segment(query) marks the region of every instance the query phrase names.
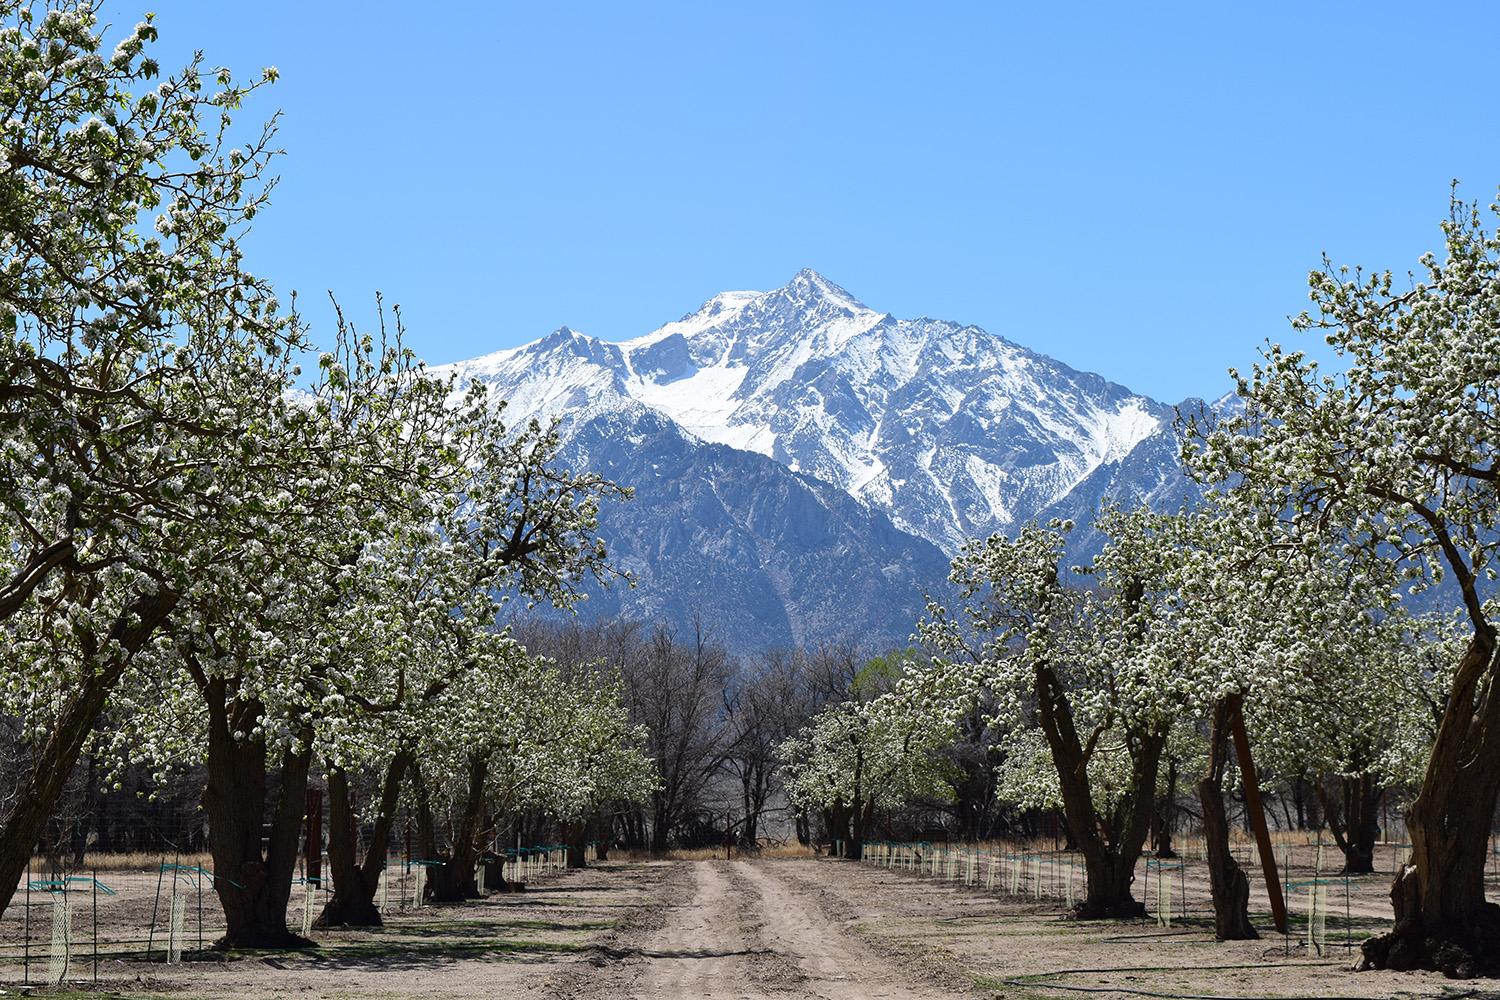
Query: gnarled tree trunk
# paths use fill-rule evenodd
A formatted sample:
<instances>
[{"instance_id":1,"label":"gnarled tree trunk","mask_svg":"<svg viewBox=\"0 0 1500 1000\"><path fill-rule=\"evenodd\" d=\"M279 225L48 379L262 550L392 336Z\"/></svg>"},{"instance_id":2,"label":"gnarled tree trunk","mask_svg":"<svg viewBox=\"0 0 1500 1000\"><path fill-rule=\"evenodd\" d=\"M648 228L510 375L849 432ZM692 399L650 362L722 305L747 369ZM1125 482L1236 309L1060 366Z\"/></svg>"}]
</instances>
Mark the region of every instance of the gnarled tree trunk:
<instances>
[{"instance_id":1,"label":"gnarled tree trunk","mask_svg":"<svg viewBox=\"0 0 1500 1000\"><path fill-rule=\"evenodd\" d=\"M210 825L210 848L214 863L214 887L224 910L227 928L217 947L282 949L308 947L313 943L287 929L286 915L304 811L311 754L311 732L300 734L300 747L289 747L281 754L280 783L273 806L269 834L262 848L262 827L268 792L267 747L263 739L254 735L264 708L254 699L230 699L224 678L211 678L204 689L209 713L209 742L204 802Z\"/></svg>"},{"instance_id":2,"label":"gnarled tree trunk","mask_svg":"<svg viewBox=\"0 0 1500 1000\"><path fill-rule=\"evenodd\" d=\"M1391 891L1395 920L1394 930L1363 943L1363 966L1399 970L1434 969L1453 977L1465 978L1500 967L1500 906L1485 901L1484 870L1488 853L1488 838L1500 787L1500 691L1496 690L1499 667L1494 628L1477 630L1459 664L1418 797L1407 812L1407 826L1412 845L1411 861L1395 876Z\"/></svg>"},{"instance_id":3,"label":"gnarled tree trunk","mask_svg":"<svg viewBox=\"0 0 1500 1000\"><path fill-rule=\"evenodd\" d=\"M401 785L414 755L403 749L395 754L387 766L383 779L380 799L369 846L362 861L357 859L356 817L347 774L342 768L330 768L327 779L330 802L330 822L328 842L329 861L335 890L316 921L319 927L351 926L362 927L382 926L382 921L375 899L380 876L386 867L388 847Z\"/></svg>"},{"instance_id":4,"label":"gnarled tree trunk","mask_svg":"<svg viewBox=\"0 0 1500 1000\"><path fill-rule=\"evenodd\" d=\"M1250 940L1259 936L1250 922L1248 911L1249 885L1247 877L1234 858L1230 849L1228 821L1223 801L1223 782L1227 764L1231 722L1239 708L1240 694L1233 694L1218 701L1214 707L1209 738L1209 765L1197 788L1203 818L1216 936L1219 940Z\"/></svg>"},{"instance_id":5,"label":"gnarled tree trunk","mask_svg":"<svg viewBox=\"0 0 1500 1000\"><path fill-rule=\"evenodd\" d=\"M1165 730L1141 732L1127 730L1125 736L1132 762L1131 786L1108 817L1099 816L1088 781L1087 768L1090 751L1079 739L1066 693L1054 670L1042 663L1035 667L1038 720L1051 750L1061 789L1065 816L1073 841L1084 858L1086 873L1086 896L1074 906L1073 915L1081 919L1144 917L1146 908L1132 896L1134 869L1145 844L1155 806L1157 773L1166 738Z\"/></svg>"},{"instance_id":6,"label":"gnarled tree trunk","mask_svg":"<svg viewBox=\"0 0 1500 1000\"><path fill-rule=\"evenodd\" d=\"M32 851L65 786L110 693L128 667L130 659L144 645L174 610L179 596L164 589L153 595L136 599L118 619L103 642L93 646L116 647L111 656L94 671L85 671L46 739L38 749L17 798L17 804L0 826L0 914L6 909L30 861Z\"/></svg>"},{"instance_id":7,"label":"gnarled tree trunk","mask_svg":"<svg viewBox=\"0 0 1500 1000\"><path fill-rule=\"evenodd\" d=\"M477 753L470 755L466 796L448 855L444 864L432 870L429 886L431 898L438 902L455 902L478 896L475 874L477 850L476 840L480 832L483 813L485 784L488 773L488 756Z\"/></svg>"}]
</instances>

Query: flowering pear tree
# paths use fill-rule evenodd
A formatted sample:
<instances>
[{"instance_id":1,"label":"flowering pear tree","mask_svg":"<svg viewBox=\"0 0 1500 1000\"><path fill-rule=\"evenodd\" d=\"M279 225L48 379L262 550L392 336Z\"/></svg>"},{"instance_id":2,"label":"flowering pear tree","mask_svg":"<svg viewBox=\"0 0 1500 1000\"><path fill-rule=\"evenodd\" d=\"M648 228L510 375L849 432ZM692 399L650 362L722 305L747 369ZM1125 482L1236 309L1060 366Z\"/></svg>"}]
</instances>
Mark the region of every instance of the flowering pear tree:
<instances>
[{"instance_id":1,"label":"flowering pear tree","mask_svg":"<svg viewBox=\"0 0 1500 1000\"><path fill-rule=\"evenodd\" d=\"M1200 710L1209 717L1208 768L1197 789L1203 813L1218 934L1223 939L1256 937L1248 916L1248 883L1230 851L1228 822L1223 803L1231 734L1236 723L1245 726L1256 754L1257 770L1289 777L1304 776L1335 735L1325 729L1331 711L1359 711L1341 700L1350 693L1347 676L1363 669L1365 658L1395 633L1382 627L1391 585L1385 574L1369 575L1332 548L1305 549L1226 507L1205 512L1184 552L1178 579L1184 610L1182 635L1192 652L1185 665L1201 686Z\"/></svg>"},{"instance_id":2,"label":"flowering pear tree","mask_svg":"<svg viewBox=\"0 0 1500 1000\"><path fill-rule=\"evenodd\" d=\"M1161 558L1137 527L1138 516L1115 513L1101 518L1101 527L1114 536L1093 571L1101 586L1089 592L1065 579L1061 561L1067 524L1025 525L1014 539L998 535L967 545L954 562L951 576L965 604L960 618L934 603L918 631L940 655L939 668L971 677L975 688L994 698L998 725L1010 735L1000 743L1003 754L1015 753L1019 766L1002 771L1002 783L1011 793L1060 800L1073 842L1086 859L1087 892L1076 913L1085 918L1139 915L1144 910L1131 893L1134 868L1145 841L1154 810L1160 760L1184 691L1157 639L1166 626L1155 608L1161 585ZM1043 744L1056 776L1056 790L1034 779ZM1022 776L1033 776L1024 787L1016 784Z\"/></svg>"},{"instance_id":3,"label":"flowering pear tree","mask_svg":"<svg viewBox=\"0 0 1500 1000\"><path fill-rule=\"evenodd\" d=\"M782 765L783 786L792 805L799 810L823 812L830 837L845 841L847 856L859 859L877 808L895 808L920 797L951 798L950 771L940 755L955 739L951 721L923 698L920 684L907 683L869 699L854 698L825 707L799 732L776 750Z\"/></svg>"},{"instance_id":4,"label":"flowering pear tree","mask_svg":"<svg viewBox=\"0 0 1500 1000\"><path fill-rule=\"evenodd\" d=\"M660 782L654 763L643 751L647 738L644 726L631 723L622 677L595 667L583 673L562 676L560 731L570 738L553 749L554 761L542 770L549 776L545 781L532 786L533 800L530 804L558 820L566 834L568 868L584 868L588 833L591 826L606 836L609 825L604 810L647 803Z\"/></svg>"},{"instance_id":5,"label":"flowering pear tree","mask_svg":"<svg viewBox=\"0 0 1500 1000\"><path fill-rule=\"evenodd\" d=\"M1246 412L1204 433L1195 460L1204 471L1262 495L1266 508L1303 536L1365 547L1397 561L1418 588L1444 582L1470 628L1418 796L1406 814L1413 855L1392 886L1396 928L1363 946L1368 965L1398 969L1429 968L1464 976L1500 963L1500 908L1485 901L1483 879L1490 825L1500 785L1500 706L1496 632L1500 611L1493 592L1497 544L1497 446L1500 430L1500 238L1485 228L1479 208L1454 201L1444 226L1445 256L1426 255L1405 289L1389 272L1371 274L1329 264L1309 277L1313 310L1295 320L1300 330L1321 330L1341 362L1343 374L1323 374L1305 355L1270 344L1248 376L1235 375Z\"/></svg>"},{"instance_id":6,"label":"flowering pear tree","mask_svg":"<svg viewBox=\"0 0 1500 1000\"><path fill-rule=\"evenodd\" d=\"M40 830L111 692L153 645L193 584L227 566L266 527L259 499L287 469L282 427L262 407L284 390L299 334L265 284L242 269L237 240L269 192L270 126L236 144L230 115L260 83L237 83L226 70L206 70L198 60L152 87L160 68L145 52L157 32L148 18L109 52L103 49L94 3L62 1L40 12L32 3L0 2L0 87L8 111L0 127L0 491L6 547L0 554L0 638L7 664L0 690L3 708L24 721L32 763L14 807L0 819L0 907L9 900Z\"/></svg>"},{"instance_id":7,"label":"flowering pear tree","mask_svg":"<svg viewBox=\"0 0 1500 1000\"><path fill-rule=\"evenodd\" d=\"M346 703L351 710L318 715L315 742L324 765L329 803L328 854L334 889L318 919L317 926L379 926L382 922L375 900L403 786L429 729L453 725L446 696L470 669L468 623L494 612L490 593L472 586L472 566L435 521L411 524L372 544L354 571L363 578L355 591L361 595L340 618L341 644L362 651L347 679ZM355 799L351 774L379 774L378 791L368 810L362 810ZM370 821L370 838L363 858L359 858L356 825L362 818Z\"/></svg>"},{"instance_id":8,"label":"flowering pear tree","mask_svg":"<svg viewBox=\"0 0 1500 1000\"><path fill-rule=\"evenodd\" d=\"M543 428L535 421L511 434L499 419L504 404L472 407L459 416L460 429L475 445L462 461L466 474L458 494L463 500L449 519L445 530L469 568L468 585L503 602L516 599L568 610L580 599L584 581L610 582L617 574L607 563L607 552L596 532L601 501L628 498L631 492L592 472L565 469L558 461L560 441L556 425ZM516 751L518 741L539 728L515 720L502 726L506 716L496 708L504 694L498 692L483 702L492 717L480 724L483 736L472 741L462 771L468 778L448 864L434 873L431 887L436 899L462 899L474 893L472 860L487 798L486 787L492 764L505 746ZM466 620L470 632L490 630L499 607L489 607L487 614L470 613ZM533 695L520 695L515 711L531 712Z\"/></svg>"},{"instance_id":9,"label":"flowering pear tree","mask_svg":"<svg viewBox=\"0 0 1500 1000\"><path fill-rule=\"evenodd\" d=\"M492 672L530 663L521 657L493 655L477 659L467 651L485 648L501 607L515 598L567 608L577 599L583 579L607 582L613 575L595 531L599 501L630 494L591 472L572 472L557 466L558 433L533 422L514 432L503 423L504 403L476 384L452 410L445 439L454 452L447 491L429 498L427 512L396 538L373 546L364 564L370 575L369 594L351 607L361 626L340 628L342 635L369 634L371 651L360 663L362 676L352 682L346 702L359 710L356 724L334 728L358 736L344 751L335 743L325 748L331 808L330 863L335 873L335 892L320 919L324 925L373 925L380 921L373 902L395 804L428 729L440 725L447 739L482 744L495 718L475 718L467 702L455 709L452 698L472 699L477 689L488 689ZM372 851L356 866L348 768L362 763L383 772ZM434 891L447 895L459 890L446 883L461 866L435 872ZM457 722L470 721L478 728L466 730Z\"/></svg>"},{"instance_id":10,"label":"flowering pear tree","mask_svg":"<svg viewBox=\"0 0 1500 1000\"><path fill-rule=\"evenodd\" d=\"M645 733L630 722L618 678L566 676L553 661L531 654L505 631L476 637L469 676L448 691L441 727L429 730L422 744L417 801L420 846L426 856L444 862L429 883L433 900L453 901L476 896L475 865L485 844L506 819L531 810L549 815L565 827L580 823L607 801L638 802L648 798L656 783L655 768L639 749ZM437 847L435 813L447 814L450 834L446 851Z\"/></svg>"},{"instance_id":11,"label":"flowering pear tree","mask_svg":"<svg viewBox=\"0 0 1500 1000\"><path fill-rule=\"evenodd\" d=\"M476 862L493 824L493 803L513 796L534 781L541 781L551 744L565 741L568 734L551 726L558 717L552 699L561 682L546 660L533 656L504 631L487 631L474 633L466 643L463 683L448 688L441 699L442 727L428 731L419 746L420 767L412 767L419 851L425 859L444 862L430 873L427 892L434 901L451 902L477 896ZM447 815L447 848L440 848L436 833L436 814Z\"/></svg>"},{"instance_id":12,"label":"flowering pear tree","mask_svg":"<svg viewBox=\"0 0 1500 1000\"><path fill-rule=\"evenodd\" d=\"M1403 614L1380 615L1380 608L1354 590L1325 590L1320 601L1300 607L1298 615L1277 631L1285 646L1262 653L1265 658L1291 656L1290 674L1300 680L1295 693L1275 692L1275 698L1249 698L1245 708L1246 723L1255 737L1260 765L1281 777L1307 776L1312 782L1335 842L1344 856L1344 874L1372 874L1381 803L1389 788L1418 783L1436 732L1429 700L1422 693L1439 699L1443 672L1429 671L1429 632L1435 623L1408 620Z\"/></svg>"},{"instance_id":13,"label":"flowering pear tree","mask_svg":"<svg viewBox=\"0 0 1500 1000\"><path fill-rule=\"evenodd\" d=\"M409 352L341 327L337 350L322 357L320 381L308 398L293 398L284 405L304 411L303 436L313 464L266 499L286 511L280 521L295 528L273 539L276 570L262 574L252 562L236 566L255 599L247 604L225 602L216 585L192 595L193 620L178 631L177 642L186 681L182 689L202 714L208 776L205 794L219 898L226 916L225 946L280 947L304 943L285 929L285 918L316 731L329 719L362 707L350 690L365 649L343 640L342 625L373 597L359 568L378 540L423 518L431 498L443 495L453 482L453 456L447 440L446 382L422 375ZM271 771L280 770L274 801L267 803ZM272 817L263 848L262 822Z\"/></svg>"},{"instance_id":14,"label":"flowering pear tree","mask_svg":"<svg viewBox=\"0 0 1500 1000\"><path fill-rule=\"evenodd\" d=\"M604 553L591 537L599 493L614 488L595 476L554 469L556 434L534 426L512 435L497 418L502 406L478 390L455 410L450 405L451 383L425 374L399 345L361 335L340 322L339 350L323 360L324 378L308 399L293 402L308 409L324 465L319 476L301 478L289 495L308 510L307 529L281 557L282 572L255 578L265 619L234 605L206 608L199 633L181 640L183 660L205 714L209 781L205 799L211 818L219 897L227 915L226 945L279 947L304 944L284 927L304 794L319 733L338 734L352 715L429 712L432 701L469 677L464 671L506 670L514 657L470 658L512 591L531 599L569 599L578 574L598 570ZM342 842L331 861L345 872L349 892L327 921L366 919L381 860L367 856L356 877ZM392 662L381 646L393 622L414 617L424 618L413 639L448 628L452 636L429 642L427 657ZM346 834L347 786L336 744L332 746L335 836ZM412 756L400 742L384 764L383 798L393 795ZM392 667L385 702L361 690L372 662ZM414 561L420 588L401 595L398 565ZM435 872L433 892L446 895L456 865ZM427 539L427 546L399 561L405 541ZM281 772L274 802L265 802L271 770ZM263 809L273 817L265 848L259 826Z\"/></svg>"}]
</instances>

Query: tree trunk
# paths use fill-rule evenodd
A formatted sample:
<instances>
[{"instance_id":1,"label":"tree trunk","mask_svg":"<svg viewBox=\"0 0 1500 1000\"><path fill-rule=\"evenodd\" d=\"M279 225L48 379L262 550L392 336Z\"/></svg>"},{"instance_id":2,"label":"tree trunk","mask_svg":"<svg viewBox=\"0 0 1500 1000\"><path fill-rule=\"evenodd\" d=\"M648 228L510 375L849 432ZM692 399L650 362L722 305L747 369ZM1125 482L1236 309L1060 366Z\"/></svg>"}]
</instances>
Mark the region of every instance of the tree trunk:
<instances>
[{"instance_id":1,"label":"tree trunk","mask_svg":"<svg viewBox=\"0 0 1500 1000\"><path fill-rule=\"evenodd\" d=\"M1074 842L1084 858L1086 871L1086 897L1074 906L1073 915L1079 919L1134 918L1145 916L1145 907L1133 898L1132 889L1135 866L1145 845L1155 804L1157 772L1165 740L1165 732L1126 732L1126 740L1132 760L1131 786L1105 824L1096 810L1087 776L1088 753L1078 738L1069 702L1062 684L1050 667L1040 664L1035 667L1038 720L1051 750L1060 785L1065 816Z\"/></svg>"},{"instance_id":2,"label":"tree trunk","mask_svg":"<svg viewBox=\"0 0 1500 1000\"><path fill-rule=\"evenodd\" d=\"M1172 859L1177 857L1173 844L1173 830L1178 781L1177 760L1171 757L1168 762L1167 791L1158 803L1154 818L1154 826L1152 839L1155 857L1159 859Z\"/></svg>"},{"instance_id":3,"label":"tree trunk","mask_svg":"<svg viewBox=\"0 0 1500 1000\"><path fill-rule=\"evenodd\" d=\"M1085 862L1085 898L1075 905L1073 915L1080 919L1103 919L1107 918L1134 919L1145 915L1144 905L1134 900L1132 892L1135 864L1140 852L1126 860L1119 852L1109 850L1096 838L1082 851Z\"/></svg>"},{"instance_id":4,"label":"tree trunk","mask_svg":"<svg viewBox=\"0 0 1500 1000\"><path fill-rule=\"evenodd\" d=\"M1380 829L1378 818L1379 806L1386 790L1377 785L1373 776L1364 774L1357 783L1353 793L1348 845L1346 849L1344 874L1369 874L1375 871L1374 865L1375 847Z\"/></svg>"},{"instance_id":5,"label":"tree trunk","mask_svg":"<svg viewBox=\"0 0 1500 1000\"><path fill-rule=\"evenodd\" d=\"M623 846L629 849L638 850L646 846L645 824L644 809L632 806L628 808L621 816L624 838Z\"/></svg>"},{"instance_id":6,"label":"tree trunk","mask_svg":"<svg viewBox=\"0 0 1500 1000\"><path fill-rule=\"evenodd\" d=\"M118 650L96 670L87 670L67 694L71 696L36 755L17 796L17 804L0 827L0 913L4 913L30 861L32 851L65 786L109 694L128 667L130 659L174 610L179 597L164 589L157 594L137 599L115 623L102 645L118 644Z\"/></svg>"},{"instance_id":7,"label":"tree trunk","mask_svg":"<svg viewBox=\"0 0 1500 1000\"><path fill-rule=\"evenodd\" d=\"M664 855L668 848L671 818L673 811L669 802L660 792L654 795L650 849L653 855Z\"/></svg>"},{"instance_id":8,"label":"tree trunk","mask_svg":"<svg viewBox=\"0 0 1500 1000\"><path fill-rule=\"evenodd\" d=\"M408 861L435 861L437 853L435 827L428 790L420 768L414 761L410 766L414 804L416 813L416 857L408 857Z\"/></svg>"},{"instance_id":9,"label":"tree trunk","mask_svg":"<svg viewBox=\"0 0 1500 1000\"><path fill-rule=\"evenodd\" d=\"M455 902L477 897L478 893L475 877L476 839L479 834L484 802L484 789L488 771L488 756L475 754L470 757L466 800L444 865L433 869L429 883L432 900L439 902Z\"/></svg>"},{"instance_id":10,"label":"tree trunk","mask_svg":"<svg viewBox=\"0 0 1500 1000\"><path fill-rule=\"evenodd\" d=\"M1216 933L1218 940L1251 940L1259 936L1250 922L1248 911L1249 885L1247 877L1232 855L1229 839L1229 823L1223 803L1223 780L1228 758L1230 726L1241 697L1236 694L1219 700L1214 707L1209 740L1209 767L1196 788L1202 811Z\"/></svg>"},{"instance_id":11,"label":"tree trunk","mask_svg":"<svg viewBox=\"0 0 1500 1000\"><path fill-rule=\"evenodd\" d=\"M856 747L853 777L853 788L855 792L855 801L846 808L843 822L847 830L844 857L854 860L862 860L863 844L869 815L872 811L872 807L864 801L866 784L864 745L860 744Z\"/></svg>"},{"instance_id":12,"label":"tree trunk","mask_svg":"<svg viewBox=\"0 0 1500 1000\"><path fill-rule=\"evenodd\" d=\"M1338 798L1330 797L1324 783L1320 782L1315 786L1331 832L1345 859L1342 875L1373 874L1375 844L1379 834L1379 807L1385 791L1369 773L1351 776L1345 775L1334 777L1338 792Z\"/></svg>"},{"instance_id":13,"label":"tree trunk","mask_svg":"<svg viewBox=\"0 0 1500 1000\"><path fill-rule=\"evenodd\" d=\"M229 699L227 682L220 677L208 681L209 741L204 803L211 830L210 847L214 863L214 885L225 915L227 930L217 947L283 949L309 947L313 943L287 929L286 914L296 864L311 755L311 732L300 733L301 748L290 747L281 754L280 782L266 844L262 848L262 823L267 802L267 747L262 738L242 734L254 733L264 709L256 700Z\"/></svg>"},{"instance_id":14,"label":"tree trunk","mask_svg":"<svg viewBox=\"0 0 1500 1000\"><path fill-rule=\"evenodd\" d=\"M330 797L329 862L334 882L334 892L317 920L317 927L379 927L382 921L375 899L381 873L385 870L389 840L393 826L401 785L412 759L410 751L400 750L388 763L382 785L381 798L368 849L362 862L356 861L357 843L356 819L346 771L332 767L328 773L328 792Z\"/></svg>"},{"instance_id":15,"label":"tree trunk","mask_svg":"<svg viewBox=\"0 0 1500 1000\"><path fill-rule=\"evenodd\" d=\"M852 860L862 860L864 843L873 820L874 810L873 803L866 802L849 809L850 821L850 835L846 850L846 857Z\"/></svg>"},{"instance_id":16,"label":"tree trunk","mask_svg":"<svg viewBox=\"0 0 1500 1000\"><path fill-rule=\"evenodd\" d=\"M1071 825L1067 821L1066 816L1059 810L1054 808L1050 811L1054 822L1060 825L1064 843L1062 849L1067 852L1075 852L1079 849L1074 837Z\"/></svg>"},{"instance_id":17,"label":"tree trunk","mask_svg":"<svg viewBox=\"0 0 1500 1000\"><path fill-rule=\"evenodd\" d=\"M566 848L566 867L570 869L582 869L586 867L586 856L588 823L586 819L581 819L564 825L563 829Z\"/></svg>"},{"instance_id":18,"label":"tree trunk","mask_svg":"<svg viewBox=\"0 0 1500 1000\"><path fill-rule=\"evenodd\" d=\"M1431 969L1463 979L1500 967L1500 906L1485 901L1484 876L1490 830L1500 785L1500 698L1495 631L1491 628L1477 632L1460 662L1419 793L1406 815L1412 846L1411 860L1394 878L1391 893L1396 923L1393 930L1363 943L1363 966L1398 970Z\"/></svg>"},{"instance_id":19,"label":"tree trunk","mask_svg":"<svg viewBox=\"0 0 1500 1000\"><path fill-rule=\"evenodd\" d=\"M841 843L844 851L849 849L849 844L852 839L852 809L840 801L836 801L824 811L825 824L830 844L830 852L832 856L840 856Z\"/></svg>"}]
</instances>

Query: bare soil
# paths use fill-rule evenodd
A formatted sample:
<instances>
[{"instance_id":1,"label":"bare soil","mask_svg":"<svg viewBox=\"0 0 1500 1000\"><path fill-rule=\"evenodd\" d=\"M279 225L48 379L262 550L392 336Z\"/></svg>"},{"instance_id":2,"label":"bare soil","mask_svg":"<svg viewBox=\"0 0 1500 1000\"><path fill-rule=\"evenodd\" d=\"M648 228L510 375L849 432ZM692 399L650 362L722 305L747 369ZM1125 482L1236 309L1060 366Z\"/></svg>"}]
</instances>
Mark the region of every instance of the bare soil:
<instances>
[{"instance_id":1,"label":"bare soil","mask_svg":"<svg viewBox=\"0 0 1500 1000\"><path fill-rule=\"evenodd\" d=\"M379 932L315 932L320 948L305 953L205 955L172 966L136 955L109 955L100 962L101 991L109 995L250 1000L269 998L513 997L558 1000L777 998L949 1000L960 997L1075 998L1265 998L1500 997L1500 983L1446 981L1435 975L1349 972L1354 955L1332 942L1325 956L1308 955L1301 943L1275 935L1257 942L1215 943L1206 912L1161 928L1153 922L1078 922L1064 918L1060 898L1009 898L975 885L842 861L810 859L617 862L549 878L523 894L397 912ZM1358 921L1363 934L1378 929L1378 880L1351 907L1370 914ZM93 990L87 959L71 976L75 990ZM3 989L19 985L19 968L10 960L0 967ZM43 955L32 974L46 970Z\"/></svg>"},{"instance_id":2,"label":"bare soil","mask_svg":"<svg viewBox=\"0 0 1500 1000\"><path fill-rule=\"evenodd\" d=\"M799 874L834 867L812 861L733 861L680 862L664 885L663 905L604 941L591 959L555 977L545 995L563 1000L604 1000L608 998L647 998L669 1000L696 998L769 998L812 997L842 1000L869 998L911 998L915 1000L941 1000L970 993L966 982L956 992L904 967L899 956L883 955L877 945L848 930L847 921L824 910L815 890ZM837 867L859 875L853 865Z\"/></svg>"},{"instance_id":3,"label":"bare soil","mask_svg":"<svg viewBox=\"0 0 1500 1000\"><path fill-rule=\"evenodd\" d=\"M1146 997L1241 1000L1275 998L1500 997L1500 983L1448 981L1435 974L1355 973L1350 970L1356 954L1331 941L1325 956L1308 956L1301 942L1274 934L1264 913L1255 919L1267 937L1252 942L1216 942L1210 918L1204 913L1166 929L1151 921L1077 921L1066 918L1057 899L1011 899L956 883L865 865L788 863L788 877L826 913L844 915L852 932L874 945L881 954L905 956L908 967L967 981L979 995L1024 998L1095 998L1111 1000Z\"/></svg>"}]
</instances>

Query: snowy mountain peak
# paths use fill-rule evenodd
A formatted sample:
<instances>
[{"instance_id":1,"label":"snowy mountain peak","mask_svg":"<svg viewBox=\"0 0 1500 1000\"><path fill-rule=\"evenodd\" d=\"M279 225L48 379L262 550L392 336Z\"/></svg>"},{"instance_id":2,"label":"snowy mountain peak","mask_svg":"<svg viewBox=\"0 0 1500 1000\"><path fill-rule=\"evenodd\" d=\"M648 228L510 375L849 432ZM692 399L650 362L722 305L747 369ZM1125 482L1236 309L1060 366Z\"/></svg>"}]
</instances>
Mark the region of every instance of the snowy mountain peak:
<instances>
[{"instance_id":1,"label":"snowy mountain peak","mask_svg":"<svg viewBox=\"0 0 1500 1000\"><path fill-rule=\"evenodd\" d=\"M952 552L964 539L1009 529L1060 501L1100 467L1120 460L1142 442L1171 426L1172 409L1097 376L1079 371L971 325L929 319L903 320L875 311L817 271L805 268L777 290L722 292L681 318L639 338L610 344L561 327L539 342L456 366L465 377L489 380L519 416L560 416L573 426L600 414L652 410L698 440L758 453L840 489L887 514L897 526Z\"/></svg>"},{"instance_id":2,"label":"snowy mountain peak","mask_svg":"<svg viewBox=\"0 0 1500 1000\"><path fill-rule=\"evenodd\" d=\"M549 347L556 347L576 340L583 336L566 325L558 327L539 342L539 346Z\"/></svg>"},{"instance_id":3,"label":"snowy mountain peak","mask_svg":"<svg viewBox=\"0 0 1500 1000\"><path fill-rule=\"evenodd\" d=\"M1222 416L1235 416L1245 413L1244 399L1235 390L1231 390L1209 403L1208 407L1215 414Z\"/></svg>"},{"instance_id":4,"label":"snowy mountain peak","mask_svg":"<svg viewBox=\"0 0 1500 1000\"><path fill-rule=\"evenodd\" d=\"M715 295L696 310L643 336L621 342L621 347L629 351L648 346L675 335L691 338L705 330L730 321L751 303L764 294L758 291L727 291Z\"/></svg>"},{"instance_id":5,"label":"snowy mountain peak","mask_svg":"<svg viewBox=\"0 0 1500 1000\"><path fill-rule=\"evenodd\" d=\"M1083 527L1072 536L1080 562L1102 539L1087 527L1103 499L1170 510L1193 498L1195 487L1182 470L1172 408L971 325L930 318L900 319L873 309L810 268L775 290L722 292L675 321L634 339L608 343L563 326L532 343L450 366L462 390L479 380L509 402L508 421L561 416L565 460L636 488L635 500L602 510L600 529L614 561L634 573L640 586L593 594L582 612L596 619L619 614L686 627L700 613L713 622L724 640L743 650L843 636L874 644L902 642L926 594L941 594L950 556L965 539L1012 531L1031 518L1068 517ZM1237 402L1186 400L1183 410L1224 412Z\"/></svg>"},{"instance_id":6,"label":"snowy mountain peak","mask_svg":"<svg viewBox=\"0 0 1500 1000\"><path fill-rule=\"evenodd\" d=\"M868 312L869 308L843 288L812 269L803 267L779 292L792 300L811 305L822 301L852 312Z\"/></svg>"},{"instance_id":7,"label":"snowy mountain peak","mask_svg":"<svg viewBox=\"0 0 1500 1000\"><path fill-rule=\"evenodd\" d=\"M845 328L866 328L882 317L843 288L810 269L802 269L783 287L761 294L747 304L739 317L754 324L766 335L794 329L798 332L813 334L832 322L843 321Z\"/></svg>"}]
</instances>

